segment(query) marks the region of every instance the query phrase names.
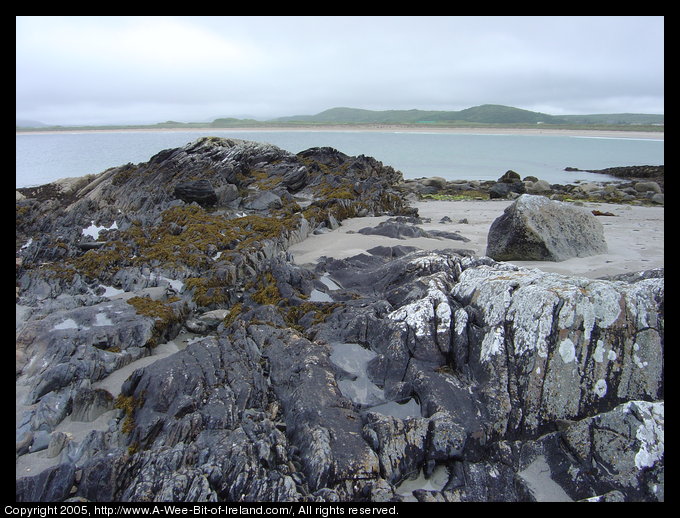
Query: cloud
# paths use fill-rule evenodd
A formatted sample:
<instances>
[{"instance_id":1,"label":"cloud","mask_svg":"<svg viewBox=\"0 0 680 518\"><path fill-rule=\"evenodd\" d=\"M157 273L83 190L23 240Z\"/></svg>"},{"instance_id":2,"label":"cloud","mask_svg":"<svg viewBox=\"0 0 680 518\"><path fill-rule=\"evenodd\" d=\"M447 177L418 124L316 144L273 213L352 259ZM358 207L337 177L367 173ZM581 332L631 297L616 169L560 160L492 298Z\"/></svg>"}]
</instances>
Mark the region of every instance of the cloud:
<instances>
[{"instance_id":1,"label":"cloud","mask_svg":"<svg viewBox=\"0 0 680 518\"><path fill-rule=\"evenodd\" d=\"M584 113L620 111L663 111L663 17L17 17L16 102L17 118L37 119L49 123L157 122L169 119L191 121L248 114L265 118L296 114L312 114L336 105L372 109L460 109L482 103L496 103L528 108L545 105L553 113Z\"/></svg>"}]
</instances>

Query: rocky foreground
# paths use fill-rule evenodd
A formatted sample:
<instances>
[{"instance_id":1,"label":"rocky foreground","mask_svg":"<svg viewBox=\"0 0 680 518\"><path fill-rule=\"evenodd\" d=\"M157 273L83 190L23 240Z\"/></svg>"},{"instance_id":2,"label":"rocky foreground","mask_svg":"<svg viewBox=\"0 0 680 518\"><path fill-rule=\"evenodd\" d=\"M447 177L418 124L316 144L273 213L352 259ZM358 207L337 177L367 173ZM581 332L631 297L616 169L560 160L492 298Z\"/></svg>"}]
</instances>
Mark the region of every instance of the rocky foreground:
<instances>
[{"instance_id":1,"label":"rocky foreground","mask_svg":"<svg viewBox=\"0 0 680 518\"><path fill-rule=\"evenodd\" d=\"M328 231L349 217L388 214L412 223L418 216L405 200L402 174L367 156L350 157L330 148L313 148L295 155L268 144L205 137L184 147L162 151L145 163L124 165L84 179L25 189L17 196L16 497L18 501L367 501L541 501L545 500L664 501L664 282L662 269L603 281L534 271L466 253L464 236L441 235L443 251L424 251L405 246L379 247L346 259L323 258L312 269L295 265L286 250L312 233Z\"/></svg>"}]
</instances>

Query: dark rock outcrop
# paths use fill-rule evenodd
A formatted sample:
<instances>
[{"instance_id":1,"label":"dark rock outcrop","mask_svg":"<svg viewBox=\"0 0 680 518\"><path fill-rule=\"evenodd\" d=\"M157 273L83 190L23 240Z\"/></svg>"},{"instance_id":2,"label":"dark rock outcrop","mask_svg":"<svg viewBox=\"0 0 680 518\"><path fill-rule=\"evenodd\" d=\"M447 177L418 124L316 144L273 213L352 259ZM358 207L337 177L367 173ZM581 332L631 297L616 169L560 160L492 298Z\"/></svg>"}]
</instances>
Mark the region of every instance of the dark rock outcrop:
<instances>
[{"instance_id":1,"label":"dark rock outcrop","mask_svg":"<svg viewBox=\"0 0 680 518\"><path fill-rule=\"evenodd\" d=\"M664 280L662 271L604 281L548 274L450 250L424 252L407 246L379 247L346 259L323 258L313 270L294 265L285 249L313 232L357 215L417 216L395 189L402 175L370 157L350 157L330 148L316 148L294 155L270 145L210 138L156 154L149 162L107 170L66 196L17 200L17 431L16 500L162 501L187 502L252 501L404 501L663 500L664 474ZM178 186L207 179L216 195L213 206L177 197ZM101 227L96 248L83 247L83 227ZM404 489L419 475L430 480L427 488ZM394 220L399 230L415 231L414 220ZM266 192L281 202L251 205ZM76 436L65 425L82 427Z\"/></svg>"},{"instance_id":2,"label":"dark rock outcrop","mask_svg":"<svg viewBox=\"0 0 680 518\"><path fill-rule=\"evenodd\" d=\"M196 202L203 207L215 205L218 198L210 182L205 179L198 180L180 183L175 186L174 195L178 198L187 203Z\"/></svg>"},{"instance_id":3,"label":"dark rock outcrop","mask_svg":"<svg viewBox=\"0 0 680 518\"><path fill-rule=\"evenodd\" d=\"M422 237L440 239L448 239L466 242L470 240L455 232L451 232L436 230L426 231L419 227L413 222L414 218L406 218L401 217L397 218L391 218L388 220L380 223L375 227L364 227L357 232L366 235L378 235L398 239L404 239L418 237Z\"/></svg>"}]
</instances>

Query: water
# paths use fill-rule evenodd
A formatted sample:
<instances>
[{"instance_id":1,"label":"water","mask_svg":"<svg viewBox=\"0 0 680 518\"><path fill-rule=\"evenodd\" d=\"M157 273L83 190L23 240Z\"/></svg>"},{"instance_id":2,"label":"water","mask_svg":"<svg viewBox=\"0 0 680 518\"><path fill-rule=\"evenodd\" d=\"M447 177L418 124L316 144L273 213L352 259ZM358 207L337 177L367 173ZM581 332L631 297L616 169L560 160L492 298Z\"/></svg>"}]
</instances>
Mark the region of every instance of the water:
<instances>
[{"instance_id":1,"label":"water","mask_svg":"<svg viewBox=\"0 0 680 518\"><path fill-rule=\"evenodd\" d=\"M664 163L664 141L660 139L610 138L540 135L474 134L472 129L470 134L352 131L251 131L207 130L203 131L124 131L120 132L26 133L16 134L16 187L24 187L44 184L60 178L83 176L128 163L146 162L150 157L162 150L182 146L202 136L209 135L267 142L294 153L316 146L331 146L349 155L363 155L371 156L401 171L405 178L440 176L448 179L495 180L510 168L523 176L532 175L552 183L568 184L581 180L600 181L612 178L599 174L563 171L565 167L596 169L618 166L643 165L660 165Z\"/></svg>"},{"instance_id":2,"label":"water","mask_svg":"<svg viewBox=\"0 0 680 518\"><path fill-rule=\"evenodd\" d=\"M377 386L369 379L367 371L369 363L377 357L376 353L356 343L336 343L332 345L331 361L345 372L350 377L338 379L338 386L342 394L356 404L366 407L371 411L386 415L404 419L408 417L421 417L421 407L413 398L404 403L385 400L384 391Z\"/></svg>"}]
</instances>

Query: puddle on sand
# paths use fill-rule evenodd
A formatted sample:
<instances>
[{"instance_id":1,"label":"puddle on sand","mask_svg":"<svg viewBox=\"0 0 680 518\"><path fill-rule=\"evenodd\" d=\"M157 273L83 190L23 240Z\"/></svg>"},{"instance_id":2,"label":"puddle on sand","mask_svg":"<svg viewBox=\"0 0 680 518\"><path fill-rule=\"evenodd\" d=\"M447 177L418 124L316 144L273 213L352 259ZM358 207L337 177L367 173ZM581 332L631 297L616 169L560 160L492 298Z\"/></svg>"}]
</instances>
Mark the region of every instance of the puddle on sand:
<instances>
[{"instance_id":1,"label":"puddle on sand","mask_svg":"<svg viewBox=\"0 0 680 518\"><path fill-rule=\"evenodd\" d=\"M404 497L404 501L411 502L418 501L413 495L413 491L417 490L436 491L441 491L445 486L449 479L449 472L445 465L438 465L434 470L429 479L425 478L422 468L416 477L412 478L408 478L396 487L396 493Z\"/></svg>"},{"instance_id":2,"label":"puddle on sand","mask_svg":"<svg viewBox=\"0 0 680 518\"><path fill-rule=\"evenodd\" d=\"M333 291L338 290L342 289L341 288L335 281L333 281L328 273L323 274L319 279L323 284L327 286L329 290Z\"/></svg>"},{"instance_id":3,"label":"puddle on sand","mask_svg":"<svg viewBox=\"0 0 680 518\"><path fill-rule=\"evenodd\" d=\"M374 406L368 410L382 414L402 419L409 417L421 417L421 406L413 399L410 399L404 403L393 401Z\"/></svg>"},{"instance_id":4,"label":"puddle on sand","mask_svg":"<svg viewBox=\"0 0 680 518\"><path fill-rule=\"evenodd\" d=\"M327 294L314 288L311 292L308 300L311 302L334 302L333 298Z\"/></svg>"},{"instance_id":5,"label":"puddle on sand","mask_svg":"<svg viewBox=\"0 0 680 518\"><path fill-rule=\"evenodd\" d=\"M420 406L413 398L403 404L392 401L385 401L384 391L369 380L367 373L368 363L378 355L376 353L355 343L334 343L332 347L332 352L330 358L332 362L350 375L351 379L342 379L338 381L338 386L342 394L355 403L380 414L401 418L421 416Z\"/></svg>"}]
</instances>

